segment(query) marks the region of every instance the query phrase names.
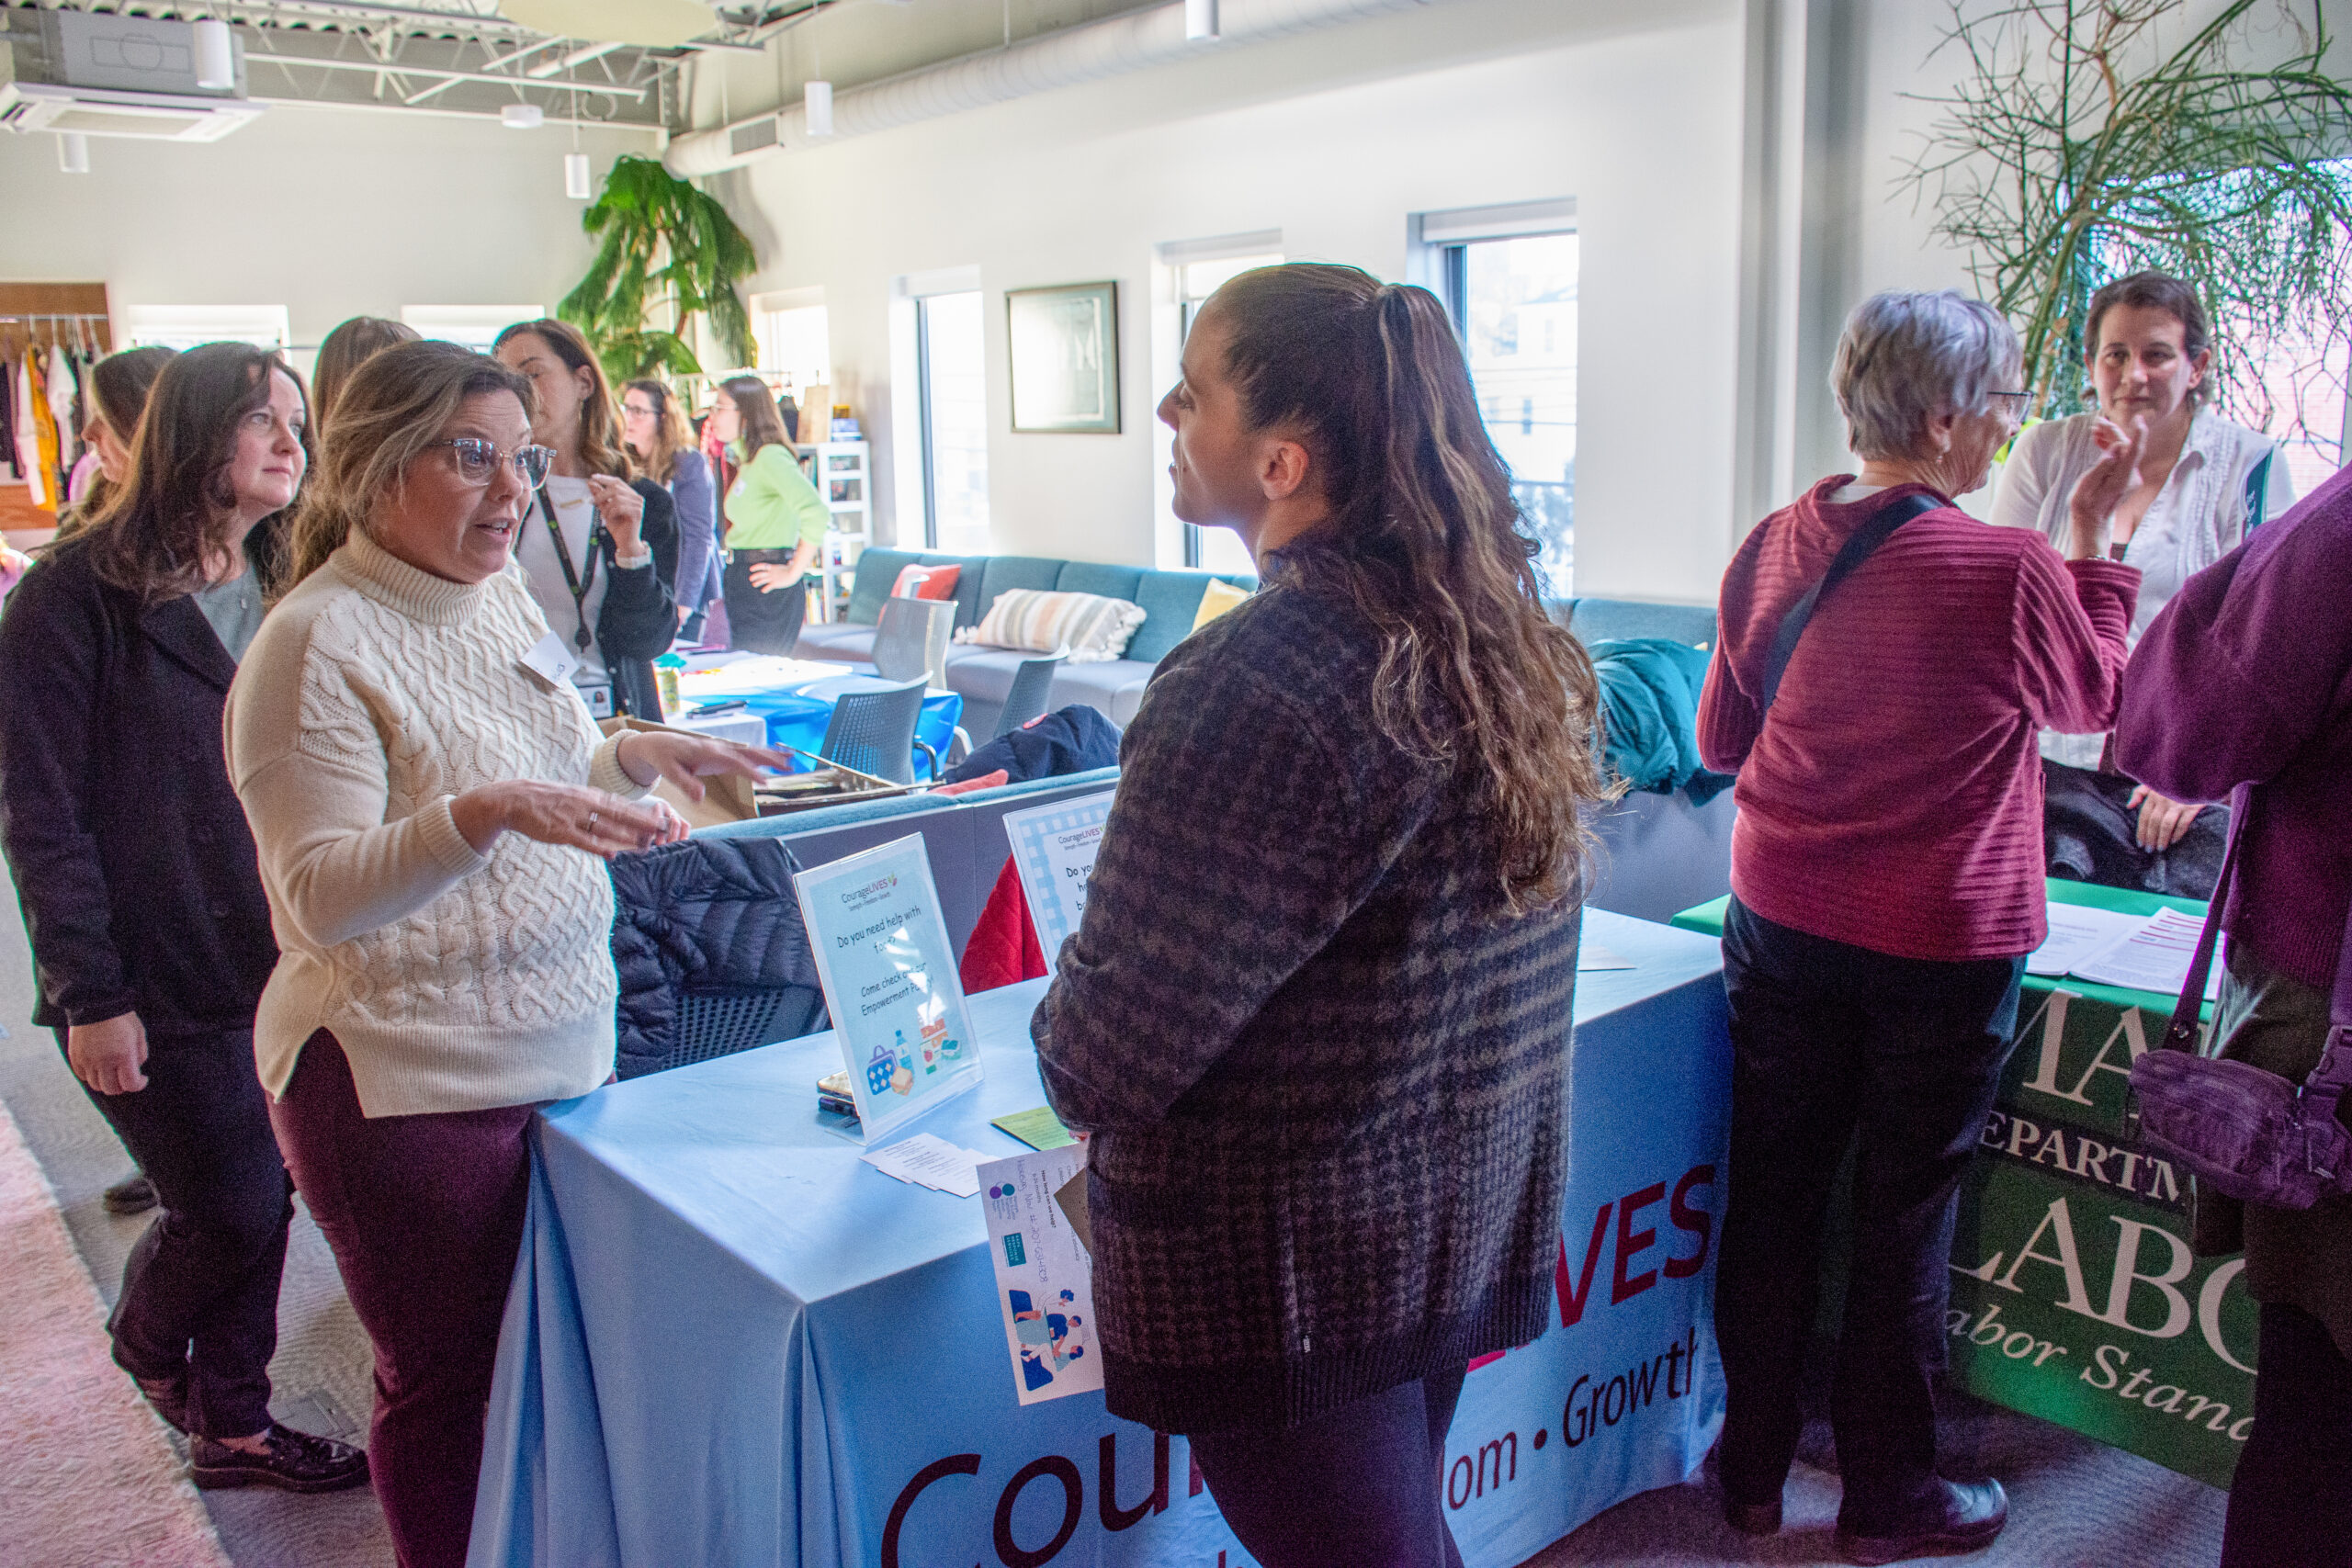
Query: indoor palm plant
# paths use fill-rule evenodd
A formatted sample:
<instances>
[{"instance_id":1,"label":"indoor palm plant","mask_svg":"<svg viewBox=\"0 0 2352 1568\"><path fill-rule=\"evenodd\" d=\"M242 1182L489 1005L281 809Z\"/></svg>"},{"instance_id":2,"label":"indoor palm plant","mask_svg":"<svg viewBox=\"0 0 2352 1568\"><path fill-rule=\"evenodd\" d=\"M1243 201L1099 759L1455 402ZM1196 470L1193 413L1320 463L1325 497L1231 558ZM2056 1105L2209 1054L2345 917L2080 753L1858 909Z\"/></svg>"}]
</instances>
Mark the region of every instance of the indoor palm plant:
<instances>
[{"instance_id":1,"label":"indoor palm plant","mask_svg":"<svg viewBox=\"0 0 2352 1568\"><path fill-rule=\"evenodd\" d=\"M718 200L669 173L658 160L628 154L616 159L598 197L582 216L585 231L603 240L597 255L582 282L557 306L560 317L582 329L616 380L663 371L695 374L702 367L683 335L691 318L701 314L733 365L751 365L755 357L746 309L735 285L757 268L752 244ZM667 329L656 323L664 315L673 323Z\"/></svg>"}]
</instances>

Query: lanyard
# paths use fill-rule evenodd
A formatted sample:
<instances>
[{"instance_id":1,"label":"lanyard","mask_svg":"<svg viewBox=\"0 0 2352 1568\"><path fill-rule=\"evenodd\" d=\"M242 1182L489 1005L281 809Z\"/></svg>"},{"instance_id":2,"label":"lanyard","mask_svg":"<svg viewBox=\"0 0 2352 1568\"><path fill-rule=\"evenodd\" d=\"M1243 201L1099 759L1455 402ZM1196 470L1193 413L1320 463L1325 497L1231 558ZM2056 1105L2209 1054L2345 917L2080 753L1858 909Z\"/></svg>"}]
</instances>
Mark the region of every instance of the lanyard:
<instances>
[{"instance_id":1,"label":"lanyard","mask_svg":"<svg viewBox=\"0 0 2352 1568\"><path fill-rule=\"evenodd\" d=\"M584 581L573 565L550 500L543 487L537 491L539 505L579 622L573 639L574 647L584 652L593 643L594 636L586 622L584 604L594 583L599 553L596 547L597 525L593 520L586 550Z\"/></svg>"}]
</instances>

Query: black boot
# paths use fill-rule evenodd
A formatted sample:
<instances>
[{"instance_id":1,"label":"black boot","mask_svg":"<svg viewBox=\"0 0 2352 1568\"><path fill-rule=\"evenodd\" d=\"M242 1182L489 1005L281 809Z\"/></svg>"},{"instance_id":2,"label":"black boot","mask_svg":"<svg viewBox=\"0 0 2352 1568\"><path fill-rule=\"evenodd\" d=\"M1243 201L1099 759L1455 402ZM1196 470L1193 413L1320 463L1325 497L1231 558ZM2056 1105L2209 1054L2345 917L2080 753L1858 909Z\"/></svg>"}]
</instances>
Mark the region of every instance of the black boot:
<instances>
[{"instance_id":1,"label":"black boot","mask_svg":"<svg viewBox=\"0 0 2352 1568\"><path fill-rule=\"evenodd\" d=\"M265 1485L298 1493L322 1493L361 1485L368 1480L368 1459L363 1450L331 1439L299 1432L274 1422L267 1429L266 1451L251 1454L200 1435L191 1438L189 1476L199 1489Z\"/></svg>"}]
</instances>

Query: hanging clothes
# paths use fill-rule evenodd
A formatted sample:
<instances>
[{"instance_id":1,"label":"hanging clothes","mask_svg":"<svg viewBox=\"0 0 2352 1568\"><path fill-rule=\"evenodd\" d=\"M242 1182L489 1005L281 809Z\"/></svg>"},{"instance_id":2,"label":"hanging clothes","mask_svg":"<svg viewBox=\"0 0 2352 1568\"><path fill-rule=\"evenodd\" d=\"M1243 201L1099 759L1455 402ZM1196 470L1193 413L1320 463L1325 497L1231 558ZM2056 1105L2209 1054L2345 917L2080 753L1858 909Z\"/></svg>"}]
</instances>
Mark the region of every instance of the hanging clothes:
<instances>
[{"instance_id":1,"label":"hanging clothes","mask_svg":"<svg viewBox=\"0 0 2352 1568\"><path fill-rule=\"evenodd\" d=\"M29 348L25 357L33 427L34 471L30 479L33 505L54 512L60 503L59 434L47 395L47 356L37 347Z\"/></svg>"},{"instance_id":2,"label":"hanging clothes","mask_svg":"<svg viewBox=\"0 0 2352 1568\"><path fill-rule=\"evenodd\" d=\"M19 404L16 389L16 365L13 359L0 356L0 468L5 468L5 478L11 481L21 482L23 479L22 467L18 460L15 412Z\"/></svg>"},{"instance_id":3,"label":"hanging clothes","mask_svg":"<svg viewBox=\"0 0 2352 1568\"><path fill-rule=\"evenodd\" d=\"M33 347L28 341L13 366L11 378L14 398L12 419L18 479L28 485L37 485L38 445L31 387Z\"/></svg>"}]
</instances>

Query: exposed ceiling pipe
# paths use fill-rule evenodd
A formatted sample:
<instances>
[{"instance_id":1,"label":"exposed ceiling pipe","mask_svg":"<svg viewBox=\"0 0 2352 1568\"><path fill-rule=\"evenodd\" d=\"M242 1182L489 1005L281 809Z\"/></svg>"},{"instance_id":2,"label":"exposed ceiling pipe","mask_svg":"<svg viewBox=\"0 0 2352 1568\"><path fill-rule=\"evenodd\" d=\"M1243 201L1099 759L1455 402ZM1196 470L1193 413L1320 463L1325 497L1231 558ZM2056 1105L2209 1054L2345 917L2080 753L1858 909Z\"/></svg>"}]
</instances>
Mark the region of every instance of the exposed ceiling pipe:
<instances>
[{"instance_id":1,"label":"exposed ceiling pipe","mask_svg":"<svg viewBox=\"0 0 2352 1568\"><path fill-rule=\"evenodd\" d=\"M1202 52L1442 3L1439 0L1221 0L1217 40L1187 40L1185 0L1054 32L1006 48L991 50L834 94L832 141L891 129L1183 60ZM808 144L805 121L797 105L725 126L673 138L663 162L681 177L707 175L746 164L767 152Z\"/></svg>"}]
</instances>

